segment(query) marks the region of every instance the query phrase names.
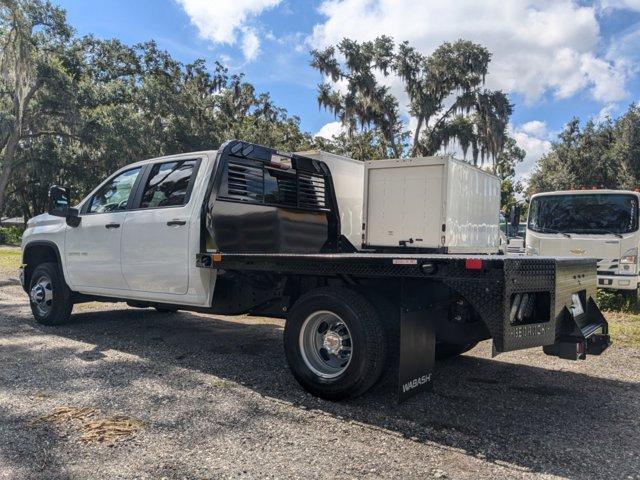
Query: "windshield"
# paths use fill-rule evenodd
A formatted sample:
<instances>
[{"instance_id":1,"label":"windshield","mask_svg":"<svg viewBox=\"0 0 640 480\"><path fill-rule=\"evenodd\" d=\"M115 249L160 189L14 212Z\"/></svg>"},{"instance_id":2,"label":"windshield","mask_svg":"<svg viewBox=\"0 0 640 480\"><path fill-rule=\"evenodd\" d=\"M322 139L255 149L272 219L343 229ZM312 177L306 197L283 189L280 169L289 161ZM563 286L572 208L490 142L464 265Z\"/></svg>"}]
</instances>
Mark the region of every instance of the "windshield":
<instances>
[{"instance_id":1,"label":"windshield","mask_svg":"<svg viewBox=\"0 0 640 480\"><path fill-rule=\"evenodd\" d=\"M634 195L624 194L580 194L576 195L554 195L537 197L531 201L528 226L532 231L555 233L574 233L619 234L632 232L638 229L638 201Z\"/></svg>"}]
</instances>

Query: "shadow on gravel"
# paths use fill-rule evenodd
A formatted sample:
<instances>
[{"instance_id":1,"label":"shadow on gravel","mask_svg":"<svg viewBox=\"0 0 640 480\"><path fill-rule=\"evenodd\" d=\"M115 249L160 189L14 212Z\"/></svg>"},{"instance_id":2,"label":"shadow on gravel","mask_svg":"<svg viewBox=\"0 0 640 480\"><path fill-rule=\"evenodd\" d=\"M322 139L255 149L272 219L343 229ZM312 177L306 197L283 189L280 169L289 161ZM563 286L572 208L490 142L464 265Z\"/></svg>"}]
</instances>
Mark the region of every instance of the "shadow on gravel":
<instances>
[{"instance_id":1,"label":"shadow on gravel","mask_svg":"<svg viewBox=\"0 0 640 480\"><path fill-rule=\"evenodd\" d=\"M33 324L40 331L88 343L93 346L77 356L88 362L98 362L106 350L113 349L136 355L148 360L155 372L140 369L140 375L159 375L169 367L176 366L215 375L226 381L238 382L265 396L361 424L368 428L382 429L418 442L434 443L446 449L452 448L491 462L511 464L513 468L573 478L626 478L637 474L640 469L638 454L640 443L640 388L636 384L467 356L438 364L433 393L420 395L401 405L396 404L392 378L361 398L350 402L332 403L318 399L302 391L290 374L283 354L281 338L282 322L251 325L188 313L166 314L131 309L114 312L75 313L73 324L53 329ZM63 386L66 373L61 367L55 374L60 376Z\"/></svg>"},{"instance_id":2,"label":"shadow on gravel","mask_svg":"<svg viewBox=\"0 0 640 480\"><path fill-rule=\"evenodd\" d=\"M0 476L6 472L10 472L17 478L31 478L35 475L41 476L46 474L46 478L53 479L58 479L68 478L51 445L56 442L57 436L51 427L45 425L39 429L25 428L31 419L27 417L17 416L0 407ZM30 449L26 446L35 441L40 446L36 449Z\"/></svg>"}]
</instances>

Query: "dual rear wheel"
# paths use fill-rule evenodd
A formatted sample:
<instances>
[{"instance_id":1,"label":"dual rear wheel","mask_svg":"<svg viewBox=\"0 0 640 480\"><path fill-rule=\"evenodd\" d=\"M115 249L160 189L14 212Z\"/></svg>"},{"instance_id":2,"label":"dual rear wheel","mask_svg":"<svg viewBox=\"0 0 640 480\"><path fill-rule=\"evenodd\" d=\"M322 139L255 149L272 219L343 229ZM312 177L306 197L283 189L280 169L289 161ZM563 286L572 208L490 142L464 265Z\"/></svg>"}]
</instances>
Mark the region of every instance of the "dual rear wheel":
<instances>
[{"instance_id":1,"label":"dual rear wheel","mask_svg":"<svg viewBox=\"0 0 640 480\"><path fill-rule=\"evenodd\" d=\"M337 400L356 397L370 389L381 377L386 365L390 368L397 367L399 323L395 309L390 305L382 304L374 306L366 297L355 291L341 287L327 287L313 290L302 296L291 309L285 325L284 344L286 358L296 380L310 393L329 400ZM460 345L437 342L436 347L436 359L440 360L457 356L473 348L476 343Z\"/></svg>"}]
</instances>

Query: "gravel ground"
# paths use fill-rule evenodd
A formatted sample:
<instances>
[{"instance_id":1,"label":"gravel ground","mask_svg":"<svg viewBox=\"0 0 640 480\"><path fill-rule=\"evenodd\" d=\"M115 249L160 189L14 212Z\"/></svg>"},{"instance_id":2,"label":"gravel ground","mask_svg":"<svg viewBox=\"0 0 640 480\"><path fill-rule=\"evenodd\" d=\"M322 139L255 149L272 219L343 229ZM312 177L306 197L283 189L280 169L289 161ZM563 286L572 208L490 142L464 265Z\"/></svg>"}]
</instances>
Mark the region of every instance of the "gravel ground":
<instances>
[{"instance_id":1,"label":"gravel ground","mask_svg":"<svg viewBox=\"0 0 640 480\"><path fill-rule=\"evenodd\" d=\"M358 400L332 404L302 392L289 373L281 347L282 321L261 318L208 316L190 313L164 314L109 304L89 304L77 307L72 324L57 328L38 325L31 318L26 296L10 277L14 272L0 270L0 479L112 478L225 478L229 477L318 478L450 478L454 479L505 478L640 478L640 348L611 347L604 355L581 362L569 362L545 356L537 349L491 357L490 344L485 342L463 357L438 364L434 393L420 395L401 405L395 403L393 385L383 385ZM115 443L98 435L89 440L82 435L97 422L115 415L140 429ZM64 417L59 407L86 408L90 419Z\"/></svg>"}]
</instances>

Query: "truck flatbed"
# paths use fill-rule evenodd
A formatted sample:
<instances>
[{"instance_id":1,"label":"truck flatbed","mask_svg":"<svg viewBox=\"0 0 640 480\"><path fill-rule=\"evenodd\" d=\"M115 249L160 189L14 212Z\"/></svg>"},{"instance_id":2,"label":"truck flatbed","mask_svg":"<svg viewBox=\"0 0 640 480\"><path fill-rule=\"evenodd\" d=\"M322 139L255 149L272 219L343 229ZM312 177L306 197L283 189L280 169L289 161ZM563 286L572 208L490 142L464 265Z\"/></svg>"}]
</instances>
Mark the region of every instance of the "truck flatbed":
<instances>
[{"instance_id":1,"label":"truck flatbed","mask_svg":"<svg viewBox=\"0 0 640 480\"><path fill-rule=\"evenodd\" d=\"M472 276L481 280L485 275L478 276L479 271L485 274L492 270L499 270L510 267L544 273L547 267L563 266L595 271L596 259L578 257L530 257L501 255L457 254L424 254L359 252L353 253L199 253L196 260L197 267L206 268L263 271L286 273L311 274L367 275L386 277L440 278L445 276L449 278L456 270L464 277ZM588 274L584 272L579 275Z\"/></svg>"}]
</instances>

